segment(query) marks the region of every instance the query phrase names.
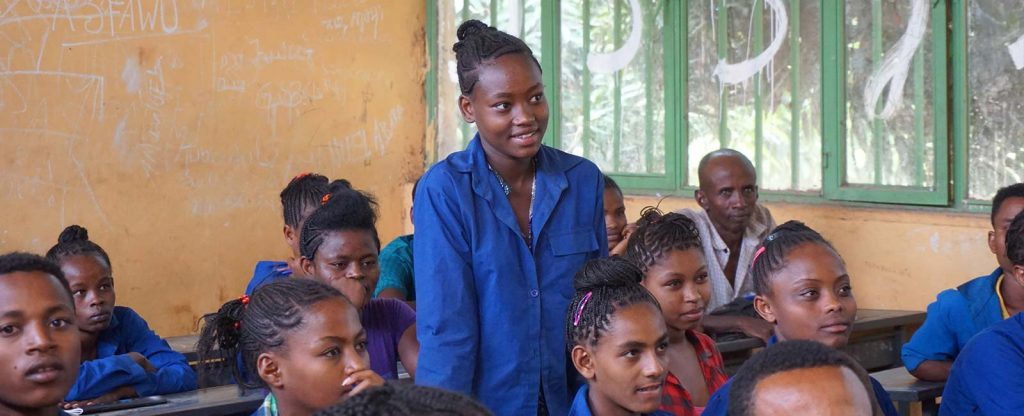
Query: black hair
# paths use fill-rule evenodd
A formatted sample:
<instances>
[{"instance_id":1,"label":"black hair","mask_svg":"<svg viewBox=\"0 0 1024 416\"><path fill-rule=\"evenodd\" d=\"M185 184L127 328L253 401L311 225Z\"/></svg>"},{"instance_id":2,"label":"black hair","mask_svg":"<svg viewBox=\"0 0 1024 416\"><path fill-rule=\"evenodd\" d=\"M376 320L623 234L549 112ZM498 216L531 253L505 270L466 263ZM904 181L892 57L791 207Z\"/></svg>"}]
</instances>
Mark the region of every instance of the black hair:
<instances>
[{"instance_id":1,"label":"black hair","mask_svg":"<svg viewBox=\"0 0 1024 416\"><path fill-rule=\"evenodd\" d=\"M420 178L417 178L413 185L412 189L412 193L411 195L414 200L415 198L416 192L418 188L421 178L422 180L422 175Z\"/></svg>"},{"instance_id":2,"label":"black hair","mask_svg":"<svg viewBox=\"0 0 1024 416\"><path fill-rule=\"evenodd\" d=\"M880 409L864 368L848 355L818 342L806 340L792 340L777 343L756 354L744 363L733 378L728 400L728 415L746 416L754 414L754 391L760 381L774 374L793 370L826 367L846 367L855 373L860 380L872 405L874 414L880 414ZM812 395L817 393L808 390L807 394Z\"/></svg>"},{"instance_id":3,"label":"black hair","mask_svg":"<svg viewBox=\"0 0 1024 416\"><path fill-rule=\"evenodd\" d=\"M692 220L685 215L673 212L665 214L655 207L645 207L641 213L641 217L637 222L637 228L632 234L627 244L625 256L645 273L655 263L663 258L672 250L687 250L693 248L701 249L701 243L698 229Z\"/></svg>"},{"instance_id":4,"label":"black hair","mask_svg":"<svg viewBox=\"0 0 1024 416\"><path fill-rule=\"evenodd\" d=\"M258 287L249 298L234 299L223 304L217 312L204 315L200 321L204 323L197 346L202 381L209 379L206 373L211 370L219 372L229 369L241 388L261 388L266 386L257 373L257 359L263 352L285 348L285 333L303 325L305 311L318 302L328 299L341 299L350 304L347 298L335 288L311 279L299 278L288 278L278 280ZM235 358L241 356L241 367Z\"/></svg>"},{"instance_id":5,"label":"black hair","mask_svg":"<svg viewBox=\"0 0 1024 416\"><path fill-rule=\"evenodd\" d=\"M72 300L71 290L64 274L58 265L53 261L38 255L24 252L10 252L0 256L0 275L4 275L17 272L41 272L53 276L65 290L69 296L69 300ZM74 302L72 301L70 306L74 307Z\"/></svg>"},{"instance_id":6,"label":"black hair","mask_svg":"<svg viewBox=\"0 0 1024 416\"><path fill-rule=\"evenodd\" d=\"M621 308L644 303L652 305L660 312L660 303L639 283L643 277L642 272L630 262L619 257L592 259L584 264L574 277L575 294L566 313L566 334L567 346L569 350L578 345L596 345L601 335L607 328L614 313Z\"/></svg>"},{"instance_id":7,"label":"black hair","mask_svg":"<svg viewBox=\"0 0 1024 416\"><path fill-rule=\"evenodd\" d=\"M299 248L302 256L311 260L322 243L325 235L329 232L337 231L356 230L365 231L371 234L379 252L380 242L375 224L377 217L377 202L371 194L340 185L332 187L332 191L325 203L306 219L301 231Z\"/></svg>"},{"instance_id":8,"label":"black hair","mask_svg":"<svg viewBox=\"0 0 1024 416\"><path fill-rule=\"evenodd\" d=\"M785 257L794 249L806 243L820 244L833 252L842 262L842 258L835 249L832 244L817 232L799 221L789 221L777 227L766 237L757 250L758 254L753 257L750 272L755 293L762 295L771 294L771 275L786 266Z\"/></svg>"},{"instance_id":9,"label":"black hair","mask_svg":"<svg viewBox=\"0 0 1024 416\"><path fill-rule=\"evenodd\" d=\"M101 262L107 269L107 271L112 272L112 264L108 255L103 248L90 240L87 229L78 225L70 225L63 230L59 235L57 244L52 247L47 251L46 256L48 259L58 264L67 257L79 255L92 256Z\"/></svg>"},{"instance_id":10,"label":"black hair","mask_svg":"<svg viewBox=\"0 0 1024 416\"><path fill-rule=\"evenodd\" d=\"M465 95L469 95L478 81L478 68L483 64L494 60L504 55L516 53L526 55L541 69L540 65L529 46L519 38L507 34L476 19L464 21L457 29L457 41L453 47L457 63L457 73L461 92Z\"/></svg>"},{"instance_id":11,"label":"black hair","mask_svg":"<svg viewBox=\"0 0 1024 416\"><path fill-rule=\"evenodd\" d=\"M317 412L314 416L417 416L421 415L432 416L490 416L491 412L478 402L466 395L433 387L399 383L388 383L382 386L372 387L359 394Z\"/></svg>"},{"instance_id":12,"label":"black hair","mask_svg":"<svg viewBox=\"0 0 1024 416\"><path fill-rule=\"evenodd\" d=\"M604 190L612 189L616 191L621 198L624 194L618 184L614 180L614 179L609 176L605 174L603 175L604 183Z\"/></svg>"},{"instance_id":13,"label":"black hair","mask_svg":"<svg viewBox=\"0 0 1024 416\"><path fill-rule=\"evenodd\" d=\"M303 173L294 177L280 193L280 197L283 210L283 218L286 225L297 228L302 221L302 214L308 209L318 207L323 196L329 192L329 181L327 177L316 173Z\"/></svg>"},{"instance_id":14,"label":"black hair","mask_svg":"<svg viewBox=\"0 0 1024 416\"><path fill-rule=\"evenodd\" d=\"M1024 183L1016 183L1018 184L1009 185L998 190L993 198L991 212L991 221L994 227L995 225L995 217L1005 200L1011 198L1024 198Z\"/></svg>"},{"instance_id":15,"label":"black hair","mask_svg":"<svg viewBox=\"0 0 1024 416\"><path fill-rule=\"evenodd\" d=\"M1006 234L1005 248L1008 259L1015 265L1024 265L1024 210L1015 216Z\"/></svg>"}]
</instances>

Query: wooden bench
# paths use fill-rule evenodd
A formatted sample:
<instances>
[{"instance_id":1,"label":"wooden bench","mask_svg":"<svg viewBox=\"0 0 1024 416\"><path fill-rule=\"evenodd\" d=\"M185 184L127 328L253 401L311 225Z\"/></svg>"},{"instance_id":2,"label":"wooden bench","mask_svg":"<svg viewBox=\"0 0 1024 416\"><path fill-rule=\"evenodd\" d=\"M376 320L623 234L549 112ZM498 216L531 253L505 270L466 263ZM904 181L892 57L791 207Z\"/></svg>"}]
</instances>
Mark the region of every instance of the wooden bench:
<instances>
[{"instance_id":1,"label":"wooden bench","mask_svg":"<svg viewBox=\"0 0 1024 416\"><path fill-rule=\"evenodd\" d=\"M248 390L242 394L236 385L226 385L188 392L162 396L169 402L159 405L107 412L96 414L107 416L119 416L130 415L134 416L165 415L192 416L208 416L249 415L261 405L266 395L266 391L256 390Z\"/></svg>"},{"instance_id":2,"label":"wooden bench","mask_svg":"<svg viewBox=\"0 0 1024 416\"><path fill-rule=\"evenodd\" d=\"M899 413L903 415L909 415L910 403L920 402L923 416L937 415L939 406L936 401L942 394L945 384L944 382L932 382L919 380L908 372L903 366L877 372L871 374L885 389L897 404Z\"/></svg>"}]
</instances>

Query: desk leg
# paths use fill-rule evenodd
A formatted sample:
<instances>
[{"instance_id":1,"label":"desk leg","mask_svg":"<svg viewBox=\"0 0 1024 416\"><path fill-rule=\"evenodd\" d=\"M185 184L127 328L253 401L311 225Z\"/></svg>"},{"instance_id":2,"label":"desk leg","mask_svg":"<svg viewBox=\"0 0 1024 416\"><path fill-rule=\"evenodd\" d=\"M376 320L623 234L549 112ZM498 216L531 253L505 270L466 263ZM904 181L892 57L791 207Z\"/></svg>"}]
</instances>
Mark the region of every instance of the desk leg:
<instances>
[{"instance_id":1,"label":"desk leg","mask_svg":"<svg viewBox=\"0 0 1024 416\"><path fill-rule=\"evenodd\" d=\"M902 401L898 401L894 403L896 403L898 412L901 415L905 416L909 416L910 414L910 402Z\"/></svg>"},{"instance_id":2,"label":"desk leg","mask_svg":"<svg viewBox=\"0 0 1024 416\"><path fill-rule=\"evenodd\" d=\"M938 415L939 406L934 398L929 400L922 401L921 405L922 409L922 416L933 416Z\"/></svg>"}]
</instances>

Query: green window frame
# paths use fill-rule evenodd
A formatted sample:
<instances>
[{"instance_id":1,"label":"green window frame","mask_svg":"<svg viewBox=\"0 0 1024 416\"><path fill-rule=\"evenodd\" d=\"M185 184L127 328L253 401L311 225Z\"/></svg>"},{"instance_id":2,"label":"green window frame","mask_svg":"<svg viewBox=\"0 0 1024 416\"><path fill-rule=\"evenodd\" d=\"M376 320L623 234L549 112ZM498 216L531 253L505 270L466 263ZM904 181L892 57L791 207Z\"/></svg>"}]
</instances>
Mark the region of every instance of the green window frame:
<instances>
[{"instance_id":1,"label":"green window frame","mask_svg":"<svg viewBox=\"0 0 1024 416\"><path fill-rule=\"evenodd\" d=\"M788 173L790 190L762 190L762 199L798 202L843 201L977 209L978 201L967 200L966 177L967 166L966 3L970 0L929 0L929 58L920 49L915 54L905 89L907 100L904 109L922 109L922 100L930 103L932 119L925 125L925 117L915 113L913 135L915 153L920 158L926 145L931 152L925 162L914 162L913 185L890 185L879 179L873 183L853 182L847 177L849 141L847 122L850 90L846 79L848 52L844 2L821 0L787 0L790 22L786 43L791 50L800 50L799 32L810 23L797 18L802 4L819 3L818 19L821 67L820 76L820 124L816 126L820 148L808 148L793 138L808 134L799 123L802 109L795 99L789 104L791 140L786 151L792 163ZM663 17L664 124L664 137L648 128L647 143L661 139L664 150L664 173L632 173L614 172L610 175L631 193L654 193L685 196L694 191L693 165L700 155L691 155L690 96L689 1L663 0ZM562 0L519 0L516 4L539 1L540 15L540 57L550 108L550 119L545 143L555 147L563 146L562 35ZM427 48L429 68L425 84L428 120L428 164L444 157L438 146L438 106L455 104L439 102L438 83L444 71L440 48L450 48L451 42L439 43L439 25L453 21L456 25L469 15L441 20L438 0L427 0ZM753 77L755 137L749 153L760 171L765 152L777 152L778 146L766 151L763 134L764 124L763 81L760 75ZM728 7L736 2L717 0L717 54L720 59L728 56ZM751 48L762 51L768 41L763 33L765 0L753 0ZM439 0L466 5L473 2L489 7L488 21L494 25L496 12L507 0ZM728 116L720 116L716 137L721 146L733 145ZM893 44L890 38L883 44L876 30L871 34L875 59ZM796 190L799 181L808 175L818 175L820 188ZM820 167L799 162L799 156L820 151ZM794 71L802 70L796 53L783 60ZM878 141L886 130L876 121L872 127L872 140ZM791 75L788 88L796 92L801 76ZM875 168L886 154L874 147ZM627 0L607 0L628 11ZM731 110L722 98L720 103L722 115ZM462 125L462 137L471 137L470 127ZM872 10L873 18L879 16L877 7ZM879 4L883 0L862 0ZM930 136L923 132L930 127Z\"/></svg>"}]
</instances>

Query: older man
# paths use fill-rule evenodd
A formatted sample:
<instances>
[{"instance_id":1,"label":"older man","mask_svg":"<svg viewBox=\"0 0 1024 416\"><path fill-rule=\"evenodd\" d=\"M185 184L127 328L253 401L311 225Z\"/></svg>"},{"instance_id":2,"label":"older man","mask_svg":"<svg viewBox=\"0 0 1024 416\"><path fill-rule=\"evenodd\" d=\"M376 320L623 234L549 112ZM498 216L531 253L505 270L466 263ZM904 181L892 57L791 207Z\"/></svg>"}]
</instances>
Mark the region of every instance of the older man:
<instances>
[{"instance_id":1,"label":"older man","mask_svg":"<svg viewBox=\"0 0 1024 416\"><path fill-rule=\"evenodd\" d=\"M718 149L704 156L698 165L699 188L694 195L702 210L683 209L679 212L693 219L699 230L712 288L707 310L712 311L736 299L752 293L752 283L748 278L748 271L754 253L758 245L775 227L775 222L768 209L757 203L758 191L756 170L748 158L738 151L730 149ZM766 340L771 336L771 325L761 319L746 316L710 315L704 319L705 328L712 332L733 332L737 331Z\"/></svg>"}]
</instances>

